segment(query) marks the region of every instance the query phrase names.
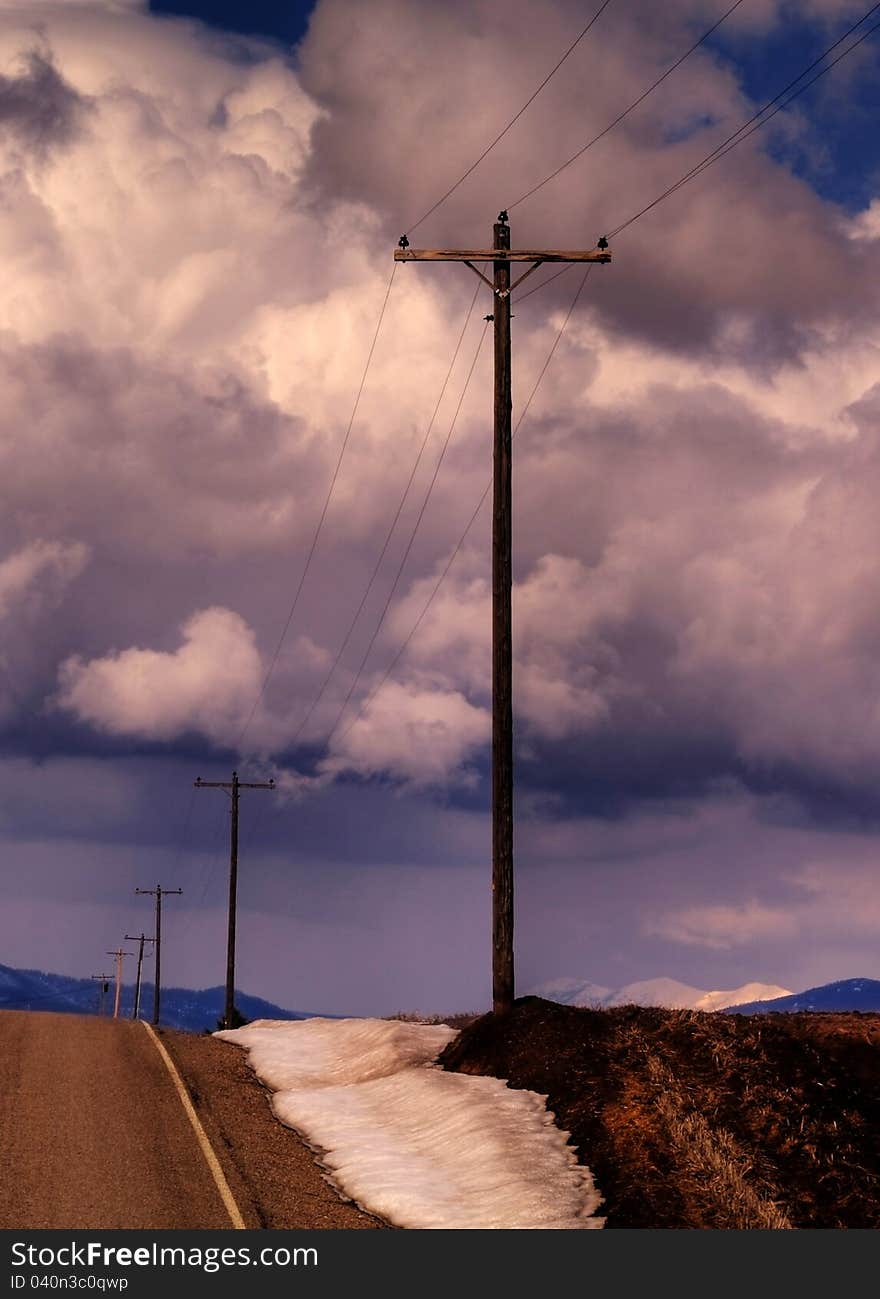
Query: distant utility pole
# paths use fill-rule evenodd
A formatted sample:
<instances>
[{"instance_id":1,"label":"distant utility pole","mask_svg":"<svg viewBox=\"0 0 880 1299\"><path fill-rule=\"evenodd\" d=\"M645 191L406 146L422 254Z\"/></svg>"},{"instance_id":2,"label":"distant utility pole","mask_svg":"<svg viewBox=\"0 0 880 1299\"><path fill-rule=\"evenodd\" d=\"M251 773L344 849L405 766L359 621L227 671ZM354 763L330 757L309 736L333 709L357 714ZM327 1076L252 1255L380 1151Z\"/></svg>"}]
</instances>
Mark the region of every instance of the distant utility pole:
<instances>
[{"instance_id":1,"label":"distant utility pole","mask_svg":"<svg viewBox=\"0 0 880 1299\"><path fill-rule=\"evenodd\" d=\"M105 1002L105 997L109 987L109 981L113 976L108 974L90 975L91 979L99 981L101 985L99 991L99 1005L98 1014L103 1017Z\"/></svg>"},{"instance_id":2,"label":"distant utility pole","mask_svg":"<svg viewBox=\"0 0 880 1299\"><path fill-rule=\"evenodd\" d=\"M122 982L122 969L123 957L134 954L132 953L123 951L123 949L116 949L105 953L115 957L115 993L113 1017L117 1019L119 1012Z\"/></svg>"},{"instance_id":3,"label":"distant utility pole","mask_svg":"<svg viewBox=\"0 0 880 1299\"><path fill-rule=\"evenodd\" d=\"M144 955L144 943L149 942L155 942L154 938L147 938L143 932L138 936L125 935L126 941L135 941L139 942L137 966L135 990L133 1002L132 1019L137 1019L139 1014L141 988L142 966Z\"/></svg>"},{"instance_id":4,"label":"distant utility pole","mask_svg":"<svg viewBox=\"0 0 880 1299\"><path fill-rule=\"evenodd\" d=\"M136 888L134 893L156 896L155 938L149 941L154 941L155 967L154 1004L152 1021L154 1025L158 1025L160 1010L160 975L162 895L182 895L182 889L162 889L158 883L155 889L144 889Z\"/></svg>"},{"instance_id":5,"label":"distant utility pole","mask_svg":"<svg viewBox=\"0 0 880 1299\"><path fill-rule=\"evenodd\" d=\"M393 256L397 262L424 261L465 263L493 292L495 378L494 383L494 453L492 617L492 687L493 721L492 749L493 897L493 1009L498 1014L511 1008L514 997L513 918L513 733L512 710L512 623L511 604L512 570L511 377L510 293L544 262L609 263L611 258L606 239L601 239L595 251L511 250L507 211L501 212L495 225L492 249L412 249L405 234ZM510 264L530 261L533 265L511 285ZM494 264L494 277L491 281L474 263Z\"/></svg>"},{"instance_id":6,"label":"distant utility pole","mask_svg":"<svg viewBox=\"0 0 880 1299\"><path fill-rule=\"evenodd\" d=\"M236 916L239 810L239 790L244 789L263 789L274 790L275 780L259 783L242 782L238 779L237 772L233 771L231 782L205 782L199 776L194 783L196 788L219 788L231 794L231 835L228 916L227 960L224 1022L224 1028L234 1028L234 995Z\"/></svg>"}]
</instances>

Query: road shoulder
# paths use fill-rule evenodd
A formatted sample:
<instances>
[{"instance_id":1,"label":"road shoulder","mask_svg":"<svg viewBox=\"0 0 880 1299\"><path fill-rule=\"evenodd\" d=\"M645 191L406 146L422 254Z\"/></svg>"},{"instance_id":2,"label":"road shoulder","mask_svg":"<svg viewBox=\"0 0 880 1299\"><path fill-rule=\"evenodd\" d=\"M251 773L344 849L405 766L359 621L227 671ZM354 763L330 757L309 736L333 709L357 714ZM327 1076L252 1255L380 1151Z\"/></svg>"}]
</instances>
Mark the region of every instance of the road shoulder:
<instances>
[{"instance_id":1,"label":"road shoulder","mask_svg":"<svg viewBox=\"0 0 880 1299\"><path fill-rule=\"evenodd\" d=\"M285 1229L377 1229L386 1225L341 1198L324 1178L314 1155L299 1136L276 1120L269 1106L269 1094L248 1066L245 1051L213 1037L162 1029L159 1034L179 1071L226 1176L248 1228Z\"/></svg>"}]
</instances>

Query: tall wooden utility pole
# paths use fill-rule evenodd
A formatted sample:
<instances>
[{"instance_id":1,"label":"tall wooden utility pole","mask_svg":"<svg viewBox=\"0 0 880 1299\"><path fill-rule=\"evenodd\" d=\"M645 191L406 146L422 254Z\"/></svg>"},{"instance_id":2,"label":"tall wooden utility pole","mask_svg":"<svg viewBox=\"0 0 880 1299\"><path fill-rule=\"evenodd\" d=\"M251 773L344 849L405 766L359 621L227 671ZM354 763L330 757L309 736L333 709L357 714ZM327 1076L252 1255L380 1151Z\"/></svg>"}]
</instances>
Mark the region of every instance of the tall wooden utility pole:
<instances>
[{"instance_id":1,"label":"tall wooden utility pole","mask_svg":"<svg viewBox=\"0 0 880 1299\"><path fill-rule=\"evenodd\" d=\"M126 941L135 941L139 942L135 988L132 1011L132 1019L137 1019L139 1014L142 972L142 965L144 957L144 946L146 942L155 942L153 938L146 938L144 931L138 936L125 935Z\"/></svg>"},{"instance_id":2,"label":"tall wooden utility pole","mask_svg":"<svg viewBox=\"0 0 880 1299\"><path fill-rule=\"evenodd\" d=\"M106 953L115 957L115 993L113 1017L117 1019L119 1012L122 983L122 968L123 958L134 953L125 952L121 949L116 949Z\"/></svg>"},{"instance_id":3,"label":"tall wooden utility pole","mask_svg":"<svg viewBox=\"0 0 880 1299\"><path fill-rule=\"evenodd\" d=\"M493 894L493 1008L496 1014L510 1009L514 998L513 906L513 738L512 715L512 615L511 366L510 293L544 262L609 263L612 257L603 238L593 251L511 250L507 211L501 212L495 225L492 249L412 249L404 235L394 255L395 261L463 262L492 289L495 351L492 626L493 630L492 673L493 727L492 754ZM511 284L510 264L530 261L533 265ZM474 263L494 264L494 277L491 281Z\"/></svg>"},{"instance_id":4,"label":"tall wooden utility pole","mask_svg":"<svg viewBox=\"0 0 880 1299\"><path fill-rule=\"evenodd\" d=\"M239 790L244 789L275 789L274 779L261 783L243 782L238 779L237 772L233 771L231 782L205 782L199 776L194 783L196 788L218 788L231 793L231 825L227 957L225 1004L223 1026L228 1029L235 1028L234 988L238 851L239 803Z\"/></svg>"},{"instance_id":5,"label":"tall wooden utility pole","mask_svg":"<svg viewBox=\"0 0 880 1299\"><path fill-rule=\"evenodd\" d=\"M155 967L154 1002L152 1023L158 1026L160 1011L160 984L162 896L171 894L182 895L182 889L162 889L161 885L157 884L156 889L144 889L136 888L135 893L156 896L155 938L151 941L154 941Z\"/></svg>"}]
</instances>

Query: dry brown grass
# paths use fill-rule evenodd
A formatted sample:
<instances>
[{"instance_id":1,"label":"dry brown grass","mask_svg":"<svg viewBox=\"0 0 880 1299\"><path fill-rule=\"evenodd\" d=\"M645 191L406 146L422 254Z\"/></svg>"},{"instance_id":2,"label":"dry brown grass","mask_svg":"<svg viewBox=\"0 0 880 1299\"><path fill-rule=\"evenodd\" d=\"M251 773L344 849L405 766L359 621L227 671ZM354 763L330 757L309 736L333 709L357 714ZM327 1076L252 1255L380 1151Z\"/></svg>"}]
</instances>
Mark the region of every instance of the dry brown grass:
<instances>
[{"instance_id":1,"label":"dry brown grass","mask_svg":"<svg viewBox=\"0 0 880 1299\"><path fill-rule=\"evenodd\" d=\"M734 1016L630 1007L595 1012L526 997L505 1017L484 1016L465 1029L440 1058L445 1067L473 1073L490 1073L548 1096L548 1105L592 1172L606 1200L607 1226L787 1229L794 1227L879 1227L880 1216L880 1016L836 1015Z\"/></svg>"},{"instance_id":2,"label":"dry brown grass","mask_svg":"<svg viewBox=\"0 0 880 1299\"><path fill-rule=\"evenodd\" d=\"M791 1229L793 1224L768 1193L762 1194L752 1180L755 1176L754 1162L726 1128L712 1127L703 1115L690 1108L685 1091L671 1071L655 1057L645 1052L645 1075L654 1089L654 1104L660 1120L665 1128L670 1148L679 1166L682 1181L691 1199L697 1202L699 1217L717 1228L740 1229Z\"/></svg>"}]
</instances>

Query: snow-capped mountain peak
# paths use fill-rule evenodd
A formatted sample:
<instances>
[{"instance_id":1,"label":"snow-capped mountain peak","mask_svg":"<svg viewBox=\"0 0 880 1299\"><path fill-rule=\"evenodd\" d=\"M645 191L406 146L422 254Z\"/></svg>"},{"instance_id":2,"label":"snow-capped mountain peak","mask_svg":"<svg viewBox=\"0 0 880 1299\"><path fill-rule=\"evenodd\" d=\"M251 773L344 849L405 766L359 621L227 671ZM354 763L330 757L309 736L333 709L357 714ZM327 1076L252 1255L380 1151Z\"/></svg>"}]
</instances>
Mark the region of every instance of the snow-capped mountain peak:
<instances>
[{"instance_id":1,"label":"snow-capped mountain peak","mask_svg":"<svg viewBox=\"0 0 880 1299\"><path fill-rule=\"evenodd\" d=\"M750 982L736 989L706 991L667 977L660 977L652 980L637 981L615 990L585 980L573 978L559 978L545 982L530 990L531 994L569 1005L597 1008L631 1004L679 1009L692 1009L714 1011L737 1005L759 1001L764 1002L791 995L787 989L774 985Z\"/></svg>"},{"instance_id":2,"label":"snow-capped mountain peak","mask_svg":"<svg viewBox=\"0 0 880 1299\"><path fill-rule=\"evenodd\" d=\"M791 995L790 991L780 986L754 982L745 984L735 990L725 991L714 991L706 993L693 1008L708 1011L718 1010L752 1001L770 1001Z\"/></svg>"},{"instance_id":3,"label":"snow-capped mountain peak","mask_svg":"<svg viewBox=\"0 0 880 1299\"><path fill-rule=\"evenodd\" d=\"M614 992L605 1005L614 1006L633 1004L645 1006L657 1006L678 1009L693 1008L700 999L706 995L702 990L666 977L662 977L651 980L633 982Z\"/></svg>"}]
</instances>

